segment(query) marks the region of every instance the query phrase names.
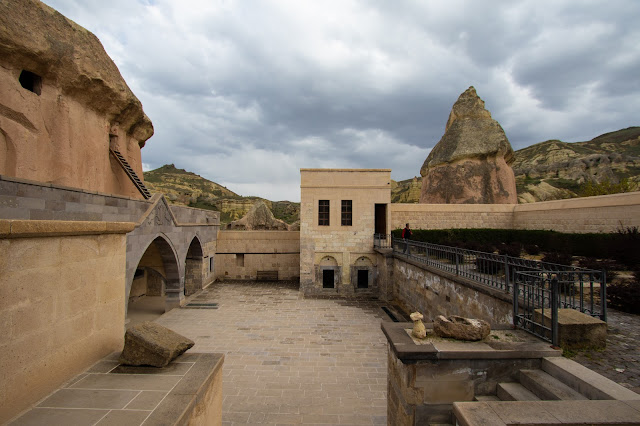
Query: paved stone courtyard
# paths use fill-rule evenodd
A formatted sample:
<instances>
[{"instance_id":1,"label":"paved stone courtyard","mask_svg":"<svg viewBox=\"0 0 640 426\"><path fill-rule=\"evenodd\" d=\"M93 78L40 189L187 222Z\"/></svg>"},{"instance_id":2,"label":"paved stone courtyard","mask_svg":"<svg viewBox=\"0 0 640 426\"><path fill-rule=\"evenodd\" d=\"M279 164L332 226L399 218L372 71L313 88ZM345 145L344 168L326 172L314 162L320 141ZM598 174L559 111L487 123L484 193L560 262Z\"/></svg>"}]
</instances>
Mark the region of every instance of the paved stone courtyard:
<instances>
[{"instance_id":1,"label":"paved stone courtyard","mask_svg":"<svg viewBox=\"0 0 640 426\"><path fill-rule=\"evenodd\" d=\"M640 316L617 311L609 308L607 314L608 333L607 338L607 348L603 351L586 351L580 352L571 359L640 394Z\"/></svg>"},{"instance_id":2,"label":"paved stone courtyard","mask_svg":"<svg viewBox=\"0 0 640 426\"><path fill-rule=\"evenodd\" d=\"M259 283L253 281L215 283L189 301L197 303L217 303L217 309L176 309L162 316L157 322L196 341L190 352L220 352L225 354L223 393L223 423L227 425L254 424L362 424L369 425L386 424L387 342L380 328L380 321L386 316L376 301L347 301L339 299L304 299L298 291L298 283Z\"/></svg>"}]
</instances>

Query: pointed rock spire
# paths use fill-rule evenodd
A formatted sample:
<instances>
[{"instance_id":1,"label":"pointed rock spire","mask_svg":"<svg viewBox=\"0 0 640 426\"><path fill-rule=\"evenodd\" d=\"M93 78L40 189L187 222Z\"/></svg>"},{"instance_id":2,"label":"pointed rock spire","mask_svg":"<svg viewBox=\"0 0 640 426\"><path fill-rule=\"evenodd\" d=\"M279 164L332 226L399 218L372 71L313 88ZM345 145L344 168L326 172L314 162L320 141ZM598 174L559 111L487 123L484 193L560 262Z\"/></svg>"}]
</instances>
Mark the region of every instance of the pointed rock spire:
<instances>
[{"instance_id":1,"label":"pointed rock spire","mask_svg":"<svg viewBox=\"0 0 640 426\"><path fill-rule=\"evenodd\" d=\"M492 118L490 112L484 107L484 102L477 94L475 88L471 86L461 94L453 107L446 125L445 133L426 159L421 169L423 179L420 203L479 203L484 204L517 203L517 198L514 173L509 165L513 160L514 152L500 124Z\"/></svg>"}]
</instances>

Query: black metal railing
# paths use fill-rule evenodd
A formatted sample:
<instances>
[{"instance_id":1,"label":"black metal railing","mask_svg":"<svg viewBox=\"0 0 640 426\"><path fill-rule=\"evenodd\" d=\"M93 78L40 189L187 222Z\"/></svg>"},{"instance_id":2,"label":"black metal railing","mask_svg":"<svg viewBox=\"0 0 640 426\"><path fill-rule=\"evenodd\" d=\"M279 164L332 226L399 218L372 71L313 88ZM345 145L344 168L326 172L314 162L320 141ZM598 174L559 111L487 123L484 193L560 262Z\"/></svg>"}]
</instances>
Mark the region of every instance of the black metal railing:
<instances>
[{"instance_id":1,"label":"black metal railing","mask_svg":"<svg viewBox=\"0 0 640 426\"><path fill-rule=\"evenodd\" d=\"M392 248L394 254L408 258L426 265L514 295L514 324L517 320L515 316L517 301L525 306L526 315L518 320L521 326L535 320L535 309L552 309L551 303L544 305L544 300L551 300L551 281L556 278L558 286L557 304L556 317L558 308L571 308L606 321L606 271L599 271L508 256L397 238L390 235L375 234L374 239L374 248ZM545 326L543 322L534 334L542 336L551 335L551 325L548 331L542 330Z\"/></svg>"}]
</instances>

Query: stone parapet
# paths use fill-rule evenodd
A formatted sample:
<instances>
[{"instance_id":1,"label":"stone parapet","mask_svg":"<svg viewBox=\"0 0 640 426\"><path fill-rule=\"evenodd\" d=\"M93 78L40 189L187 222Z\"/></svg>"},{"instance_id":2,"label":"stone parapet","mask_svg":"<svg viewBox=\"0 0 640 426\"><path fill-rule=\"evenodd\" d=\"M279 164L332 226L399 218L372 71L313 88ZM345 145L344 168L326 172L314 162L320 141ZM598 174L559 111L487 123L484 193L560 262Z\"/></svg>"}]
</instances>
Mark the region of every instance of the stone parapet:
<instances>
[{"instance_id":1,"label":"stone parapet","mask_svg":"<svg viewBox=\"0 0 640 426\"><path fill-rule=\"evenodd\" d=\"M500 324L513 324L512 296L506 292L484 285L438 270L431 270L428 266L408 259L393 257L388 267L391 271L392 279L388 282L387 298L392 298L408 312L420 311L425 317L425 321L432 321L439 315L449 316L456 315L481 319L489 322L492 326ZM384 262L379 253L378 263Z\"/></svg>"},{"instance_id":2,"label":"stone parapet","mask_svg":"<svg viewBox=\"0 0 640 426\"><path fill-rule=\"evenodd\" d=\"M404 204L398 203L390 205L391 229L402 229L406 223L410 223L413 229L449 229L472 228L548 230L569 233L610 233L626 228L640 227L640 192L628 193L523 204Z\"/></svg>"}]
</instances>

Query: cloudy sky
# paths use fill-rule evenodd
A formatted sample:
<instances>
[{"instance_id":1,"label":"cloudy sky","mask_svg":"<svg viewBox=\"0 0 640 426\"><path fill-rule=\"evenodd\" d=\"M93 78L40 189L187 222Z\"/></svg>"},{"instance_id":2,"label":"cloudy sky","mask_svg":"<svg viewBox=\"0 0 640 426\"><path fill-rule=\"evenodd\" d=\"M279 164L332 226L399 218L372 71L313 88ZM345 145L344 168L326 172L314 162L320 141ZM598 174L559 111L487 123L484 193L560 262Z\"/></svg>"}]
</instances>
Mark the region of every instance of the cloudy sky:
<instances>
[{"instance_id":1,"label":"cloudy sky","mask_svg":"<svg viewBox=\"0 0 640 426\"><path fill-rule=\"evenodd\" d=\"M515 150L549 139L580 141L640 123L640 0L566 1L510 1L255 0L43 0L61 13L95 33L154 123L155 133L141 153L146 170L170 163L206 177L242 195L257 195L270 199L299 201L299 169L308 167L355 168L391 168L393 180L415 177L430 150L441 138L451 106L465 89L473 84L494 118L501 124Z\"/></svg>"}]
</instances>

